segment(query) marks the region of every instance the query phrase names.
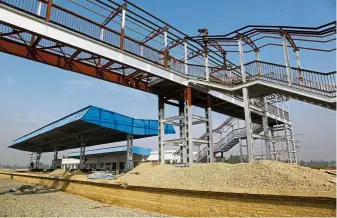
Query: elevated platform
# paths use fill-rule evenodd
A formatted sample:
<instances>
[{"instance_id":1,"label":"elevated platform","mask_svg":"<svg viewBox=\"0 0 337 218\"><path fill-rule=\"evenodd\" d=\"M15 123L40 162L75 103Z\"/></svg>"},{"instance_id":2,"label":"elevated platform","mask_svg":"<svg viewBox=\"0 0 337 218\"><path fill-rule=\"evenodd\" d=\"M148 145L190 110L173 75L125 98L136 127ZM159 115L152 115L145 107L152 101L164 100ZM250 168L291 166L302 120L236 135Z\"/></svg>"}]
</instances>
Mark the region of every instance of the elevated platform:
<instances>
[{"instance_id":1,"label":"elevated platform","mask_svg":"<svg viewBox=\"0 0 337 218\"><path fill-rule=\"evenodd\" d=\"M13 141L13 144L9 146L11 148L24 151L35 152L53 152L57 146L58 151L72 149L81 147L81 141L84 136L86 142L86 146L90 146L108 143L123 141L127 140L127 135L133 135L134 140L135 139L150 137L158 135L158 120L136 119L100 108L92 106L89 106L60 119L22 137ZM175 132L173 125L165 124L165 134L174 134Z\"/></svg>"}]
</instances>

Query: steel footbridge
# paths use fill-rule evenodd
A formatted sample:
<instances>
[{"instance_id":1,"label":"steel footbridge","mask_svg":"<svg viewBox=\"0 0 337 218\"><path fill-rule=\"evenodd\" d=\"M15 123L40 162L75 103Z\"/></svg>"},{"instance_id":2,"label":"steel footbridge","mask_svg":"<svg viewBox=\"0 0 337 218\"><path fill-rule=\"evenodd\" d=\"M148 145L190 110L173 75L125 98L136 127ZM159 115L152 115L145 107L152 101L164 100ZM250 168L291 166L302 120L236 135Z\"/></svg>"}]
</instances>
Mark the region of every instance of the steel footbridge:
<instances>
[{"instance_id":1,"label":"steel footbridge","mask_svg":"<svg viewBox=\"0 0 337 218\"><path fill-rule=\"evenodd\" d=\"M206 145L207 161L214 162L213 132L210 112L213 111L246 121L246 133L249 162L254 158L250 151L253 125L262 125L265 136L269 134L271 126L282 124L291 126L290 114L272 102L270 96L276 96L280 99L291 98L336 110L336 72L324 73L302 69L298 54L299 50L316 50L322 52L330 52L336 49L327 50L296 46L295 40L303 40L307 42L316 41L327 43L335 40L336 21L319 27L255 26L248 26L222 36L210 36L207 29L200 29L198 36L192 37L175 28L134 4L127 1L122 5L110 0L63 1L57 4L50 0L0 0L0 51L5 53L99 79L158 95L159 127L159 159L163 163L164 147L168 145L175 145L180 147L183 164L192 164L194 159L192 150L194 146ZM281 46L284 50L286 64L282 65L260 61L259 50L269 46ZM164 141L163 126L166 122L179 127L180 134L178 139ZM238 66L226 58L228 43L237 46L241 62ZM207 133L205 137L195 139L192 135L192 126L205 123ZM281 38L282 45L269 43L259 47L253 42L268 37ZM165 103L179 108L179 114L174 117L166 118L164 113ZM298 67L291 67L289 63L288 47L293 47L297 58ZM243 54L252 51L256 53L257 60L245 64ZM191 106L205 108L205 117L192 114ZM269 141L266 136L266 158L270 159ZM324 40L311 40L310 36L324 38ZM243 50L247 46L252 47L251 51ZM262 34L266 34L257 39Z\"/></svg>"}]
</instances>

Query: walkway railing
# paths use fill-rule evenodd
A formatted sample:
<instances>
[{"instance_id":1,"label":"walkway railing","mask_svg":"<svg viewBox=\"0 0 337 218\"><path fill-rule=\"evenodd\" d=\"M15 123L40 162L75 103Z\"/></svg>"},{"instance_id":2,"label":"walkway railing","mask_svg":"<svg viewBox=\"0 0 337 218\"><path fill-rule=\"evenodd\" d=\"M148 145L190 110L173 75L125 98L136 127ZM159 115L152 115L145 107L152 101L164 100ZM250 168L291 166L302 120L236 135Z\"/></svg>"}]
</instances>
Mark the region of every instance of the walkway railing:
<instances>
[{"instance_id":1,"label":"walkway railing","mask_svg":"<svg viewBox=\"0 0 337 218\"><path fill-rule=\"evenodd\" d=\"M313 92L319 94L331 97L335 97L337 85L336 84L336 71L328 73L324 73L318 72L302 69L297 68L289 67L289 75L288 77L288 70L286 66L262 61L261 61L253 61L245 64L246 73L246 77L247 81L258 80L263 80L279 84ZM212 73L211 70L211 77L219 80L228 85L233 86L243 82L241 76L233 76L232 72L235 70L239 70L237 66L236 68L231 68L219 70Z\"/></svg>"}]
</instances>

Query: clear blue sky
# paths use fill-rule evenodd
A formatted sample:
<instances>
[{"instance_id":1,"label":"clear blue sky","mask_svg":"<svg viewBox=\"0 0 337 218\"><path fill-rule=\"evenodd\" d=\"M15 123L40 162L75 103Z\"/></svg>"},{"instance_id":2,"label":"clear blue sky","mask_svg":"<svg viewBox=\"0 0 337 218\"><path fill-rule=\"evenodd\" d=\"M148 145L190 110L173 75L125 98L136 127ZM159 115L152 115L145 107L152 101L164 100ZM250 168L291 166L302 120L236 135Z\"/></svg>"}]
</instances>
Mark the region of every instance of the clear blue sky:
<instances>
[{"instance_id":1,"label":"clear blue sky","mask_svg":"<svg viewBox=\"0 0 337 218\"><path fill-rule=\"evenodd\" d=\"M15 139L63 116L73 112L88 105L94 105L135 117L157 119L157 100L156 96L66 71L5 54L0 53L0 98L2 102L0 106L0 164L28 164L28 153L8 149L7 146ZM291 25L318 26L336 19L336 0L303 0L299 1L251 0L234 1L220 0L205 1L199 0L190 1L174 0L167 1L155 0L147 0L145 1L133 1L145 9L153 13L167 22L190 35L196 35L198 28L208 28L211 34L223 34L249 24ZM301 159L335 159L336 147L336 113L332 111L303 103L292 101L291 106L293 122L296 134L304 134L296 138L301 141ZM308 52L300 54L303 68L324 71L335 71L335 53L324 54ZM282 49L271 53L261 53L261 60L271 60L282 64L284 60L282 56ZM136 141L136 144L157 149L157 137ZM227 118L224 115L214 114L213 120L214 126ZM43 161L50 163L51 154L44 155ZM55 0L56 3L64 0ZM233 62L239 60L233 58ZM292 64L296 63L293 58Z\"/></svg>"}]
</instances>

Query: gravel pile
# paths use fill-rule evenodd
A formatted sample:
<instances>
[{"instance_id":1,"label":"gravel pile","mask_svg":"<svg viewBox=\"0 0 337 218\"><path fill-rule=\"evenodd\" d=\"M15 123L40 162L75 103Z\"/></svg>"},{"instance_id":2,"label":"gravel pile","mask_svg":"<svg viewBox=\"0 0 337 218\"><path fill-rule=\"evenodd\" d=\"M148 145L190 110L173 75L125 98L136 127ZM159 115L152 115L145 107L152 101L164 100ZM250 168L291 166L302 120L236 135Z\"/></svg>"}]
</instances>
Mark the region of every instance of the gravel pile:
<instances>
[{"instance_id":1,"label":"gravel pile","mask_svg":"<svg viewBox=\"0 0 337 218\"><path fill-rule=\"evenodd\" d=\"M19 187L24 184L13 180L5 179L0 179L0 217L4 217L8 216L13 217L23 217L21 216L30 217L114 217L119 216L123 217L158 216L162 216L158 214L139 210L120 207L102 203L62 192L50 192L30 194L22 194L8 193L11 186Z\"/></svg>"},{"instance_id":2,"label":"gravel pile","mask_svg":"<svg viewBox=\"0 0 337 218\"><path fill-rule=\"evenodd\" d=\"M219 189L236 188L250 188L294 190L309 191L335 191L335 177L327 174L321 171L305 167L298 166L275 161L257 161L252 163L230 164L223 163L201 164L195 164L190 167L182 168L166 165L158 165L150 163L143 163L128 173L123 176L118 178L117 182L130 185L172 188L184 189L191 188L203 190L207 190L215 188Z\"/></svg>"}]
</instances>

